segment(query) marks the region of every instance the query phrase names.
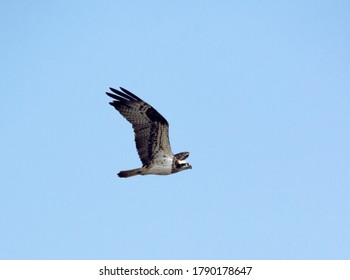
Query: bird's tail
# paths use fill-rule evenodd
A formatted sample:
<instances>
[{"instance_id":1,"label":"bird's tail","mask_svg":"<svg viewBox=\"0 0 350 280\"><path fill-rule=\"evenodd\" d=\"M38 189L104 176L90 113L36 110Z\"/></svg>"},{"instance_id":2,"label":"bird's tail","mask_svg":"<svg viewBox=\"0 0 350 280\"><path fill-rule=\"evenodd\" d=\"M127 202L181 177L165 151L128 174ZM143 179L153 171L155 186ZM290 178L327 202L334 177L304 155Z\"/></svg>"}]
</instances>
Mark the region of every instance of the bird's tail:
<instances>
[{"instance_id":1,"label":"bird's tail","mask_svg":"<svg viewBox=\"0 0 350 280\"><path fill-rule=\"evenodd\" d=\"M130 176L140 175L141 173L141 168L137 168L137 169L128 170L124 171L120 171L118 174L119 177L123 178L132 177Z\"/></svg>"}]
</instances>

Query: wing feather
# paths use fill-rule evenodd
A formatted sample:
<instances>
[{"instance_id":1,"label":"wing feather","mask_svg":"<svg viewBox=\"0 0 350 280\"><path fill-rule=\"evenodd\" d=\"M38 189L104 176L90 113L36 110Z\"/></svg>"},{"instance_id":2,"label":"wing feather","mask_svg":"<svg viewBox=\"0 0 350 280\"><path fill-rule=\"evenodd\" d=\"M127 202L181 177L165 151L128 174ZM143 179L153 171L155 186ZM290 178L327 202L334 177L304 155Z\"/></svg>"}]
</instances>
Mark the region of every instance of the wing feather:
<instances>
[{"instance_id":1,"label":"wing feather","mask_svg":"<svg viewBox=\"0 0 350 280\"><path fill-rule=\"evenodd\" d=\"M144 165L148 164L156 155L165 154L169 156L173 156L171 149L169 139L169 127L168 123L164 117L150 105L129 91L121 87L121 91L113 88L109 88L113 93L106 92L107 95L114 99L110 104L124 117L131 123L135 134L135 141L137 150L140 158L143 164Z\"/></svg>"}]
</instances>

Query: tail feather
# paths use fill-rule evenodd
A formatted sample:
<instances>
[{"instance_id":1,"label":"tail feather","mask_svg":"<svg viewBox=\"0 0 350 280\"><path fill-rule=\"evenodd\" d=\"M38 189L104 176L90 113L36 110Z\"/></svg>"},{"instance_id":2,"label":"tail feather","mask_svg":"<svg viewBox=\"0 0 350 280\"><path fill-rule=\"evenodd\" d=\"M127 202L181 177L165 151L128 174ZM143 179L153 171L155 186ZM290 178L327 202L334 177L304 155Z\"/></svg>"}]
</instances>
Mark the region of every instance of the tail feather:
<instances>
[{"instance_id":1,"label":"tail feather","mask_svg":"<svg viewBox=\"0 0 350 280\"><path fill-rule=\"evenodd\" d=\"M127 178L133 176L140 175L141 173L141 168L137 168L137 169L128 170L124 171L120 171L118 174L119 177L123 178Z\"/></svg>"}]
</instances>

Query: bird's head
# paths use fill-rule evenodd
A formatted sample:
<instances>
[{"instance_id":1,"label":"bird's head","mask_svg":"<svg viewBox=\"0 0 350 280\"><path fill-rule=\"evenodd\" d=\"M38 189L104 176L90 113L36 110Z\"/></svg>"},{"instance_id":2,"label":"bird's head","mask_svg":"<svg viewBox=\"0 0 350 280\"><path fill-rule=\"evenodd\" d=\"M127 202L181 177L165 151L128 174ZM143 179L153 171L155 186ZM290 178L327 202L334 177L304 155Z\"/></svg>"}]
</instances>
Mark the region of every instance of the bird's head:
<instances>
[{"instance_id":1,"label":"bird's head","mask_svg":"<svg viewBox=\"0 0 350 280\"><path fill-rule=\"evenodd\" d=\"M177 165L176 163L176 168L181 170L178 171L189 169L192 169L192 167L188 162L182 161L178 161Z\"/></svg>"},{"instance_id":2,"label":"bird's head","mask_svg":"<svg viewBox=\"0 0 350 280\"><path fill-rule=\"evenodd\" d=\"M184 153L180 153L175 155L175 165L174 163L175 170L173 171L177 172L184 171L182 170L192 169L192 166L187 162L182 159L189 157L189 153L187 152Z\"/></svg>"}]
</instances>

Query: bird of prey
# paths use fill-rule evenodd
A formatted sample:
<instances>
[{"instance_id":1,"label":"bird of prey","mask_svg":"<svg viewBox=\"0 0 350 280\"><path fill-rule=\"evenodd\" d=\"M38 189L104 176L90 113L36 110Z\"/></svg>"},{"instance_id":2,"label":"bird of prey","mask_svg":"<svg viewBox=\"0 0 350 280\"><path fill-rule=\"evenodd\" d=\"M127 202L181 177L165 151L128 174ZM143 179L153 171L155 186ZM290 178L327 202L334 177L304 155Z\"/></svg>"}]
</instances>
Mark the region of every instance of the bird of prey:
<instances>
[{"instance_id":1,"label":"bird of prey","mask_svg":"<svg viewBox=\"0 0 350 280\"><path fill-rule=\"evenodd\" d=\"M120 87L120 91L110 87L110 89L113 93L105 92L108 96L114 99L110 104L125 118L131 123L134 131L137 151L143 166L140 168L118 172L118 177L125 178L137 175L146 175L150 174L161 175L168 175L192 168L190 164L183 160L189 156L189 152L182 152L174 155L171 149L169 138L169 126L167 120L150 105L126 89Z\"/></svg>"}]
</instances>

